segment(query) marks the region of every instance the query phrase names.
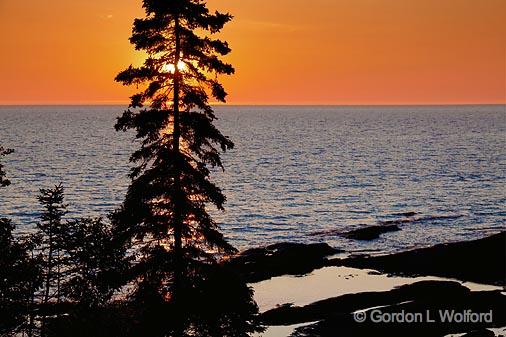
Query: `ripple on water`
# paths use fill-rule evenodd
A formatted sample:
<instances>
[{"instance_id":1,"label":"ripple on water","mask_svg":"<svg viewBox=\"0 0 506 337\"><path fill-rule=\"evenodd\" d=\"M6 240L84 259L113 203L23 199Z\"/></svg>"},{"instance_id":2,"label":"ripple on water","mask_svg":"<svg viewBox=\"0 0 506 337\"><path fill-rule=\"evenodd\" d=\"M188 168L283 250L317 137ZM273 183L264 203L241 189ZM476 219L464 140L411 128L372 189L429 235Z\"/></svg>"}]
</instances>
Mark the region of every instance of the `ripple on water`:
<instances>
[{"instance_id":1,"label":"ripple on water","mask_svg":"<svg viewBox=\"0 0 506 337\"><path fill-rule=\"evenodd\" d=\"M226 172L215 172L213 179L225 192L228 198L226 213L210 210L233 243L240 248L283 241L307 242L322 241L350 250L376 250L389 251L480 236L486 233L503 229L506 217L504 187L506 164L505 142L506 120L505 106L461 106L453 107L217 107L218 125L236 144L235 149L224 155ZM38 190L63 182L72 216L105 215L121 203L128 184L129 155L136 146L130 133L116 133L112 126L124 107L0 107L0 144L17 150L5 160L13 184L0 195L0 214L10 216L22 227L29 228L39 213L36 197ZM413 221L398 222L402 231L389 233L374 242L357 242L338 235L316 236L310 233L326 231L342 232L358 226L405 219L401 213L414 212Z\"/></svg>"}]
</instances>

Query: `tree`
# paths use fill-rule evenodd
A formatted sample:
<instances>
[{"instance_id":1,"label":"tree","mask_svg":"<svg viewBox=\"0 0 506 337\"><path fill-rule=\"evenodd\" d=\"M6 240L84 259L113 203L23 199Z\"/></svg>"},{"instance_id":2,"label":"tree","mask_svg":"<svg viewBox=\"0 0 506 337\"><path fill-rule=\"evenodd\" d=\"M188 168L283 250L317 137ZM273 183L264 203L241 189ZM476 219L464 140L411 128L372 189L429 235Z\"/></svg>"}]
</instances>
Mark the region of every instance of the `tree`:
<instances>
[{"instance_id":1,"label":"tree","mask_svg":"<svg viewBox=\"0 0 506 337\"><path fill-rule=\"evenodd\" d=\"M24 328L26 315L29 310L29 306L33 290L39 284L38 271L38 267L35 260L31 259L29 254L30 248L28 243L17 240L13 235L13 231L15 227L9 219L4 218L0 218L0 334L10 331L19 331Z\"/></svg>"},{"instance_id":2,"label":"tree","mask_svg":"<svg viewBox=\"0 0 506 337\"><path fill-rule=\"evenodd\" d=\"M64 301L59 315L52 315L44 320L43 329L43 335L47 337L88 336L100 337L121 336L126 336L129 325L129 315L123 302L115 302L111 300L115 291L121 286L126 267L124 257L125 253L121 246L117 246L113 237L110 223L105 222L102 218L85 218L76 220L67 221L61 234L57 236L55 242L65 256L65 276L62 281L61 290Z\"/></svg>"},{"instance_id":3,"label":"tree","mask_svg":"<svg viewBox=\"0 0 506 337\"><path fill-rule=\"evenodd\" d=\"M110 300L114 292L121 283L120 275L124 273L126 268L123 257L125 253L121 248L115 245L110 225L104 222L102 218L83 218L66 223L65 234L59 238L58 246L62 247L65 255L67 256L68 276L63 285L63 292L67 298L77 303L82 307L93 309L105 306Z\"/></svg>"},{"instance_id":4,"label":"tree","mask_svg":"<svg viewBox=\"0 0 506 337\"><path fill-rule=\"evenodd\" d=\"M40 189L40 193L38 199L44 210L41 214L41 221L37 224L38 232L34 240L39 242L39 250L42 252L44 284L42 298L42 303L46 305L52 300L56 300L56 302L60 302L62 294L61 290L62 276L64 273L64 255L60 244L63 240L61 239L65 231L64 225L61 218L67 213L66 209L67 205L64 202L64 187L60 184L51 189Z\"/></svg>"},{"instance_id":5,"label":"tree","mask_svg":"<svg viewBox=\"0 0 506 337\"><path fill-rule=\"evenodd\" d=\"M4 170L3 171L3 166L1 162L2 157L12 153L14 151L11 149L4 149L1 145L0 148L0 187L5 187L11 184L9 180L5 178L6 174Z\"/></svg>"},{"instance_id":6,"label":"tree","mask_svg":"<svg viewBox=\"0 0 506 337\"><path fill-rule=\"evenodd\" d=\"M67 206L64 202L64 190L61 184L51 189L41 189L38 198L44 209L41 215L41 221L37 224L38 232L32 237L40 256L39 262L42 268L43 286L39 299L36 304L40 324L33 325L40 327L40 335L47 337L80 336L113 336L123 328L119 326L127 317L120 306L110 305L114 291L121 287L121 281L125 272L125 252L113 237L111 224L105 222L100 218L85 218L74 220L64 220Z\"/></svg>"},{"instance_id":7,"label":"tree","mask_svg":"<svg viewBox=\"0 0 506 337\"><path fill-rule=\"evenodd\" d=\"M37 260L30 257L31 246L29 241L25 241L14 237L13 232L15 227L10 219L0 217L0 335L5 335L18 332L26 328L26 315L31 315L31 301L33 292L40 284L40 275ZM10 183L5 177L2 165L0 161L0 187L7 187ZM6 150L0 146L0 158L5 155L12 153L12 150Z\"/></svg>"},{"instance_id":8,"label":"tree","mask_svg":"<svg viewBox=\"0 0 506 337\"><path fill-rule=\"evenodd\" d=\"M188 321L192 308L185 305L185 301L196 293L218 266L216 253L229 254L236 251L224 238L215 222L207 212L206 205L213 205L222 211L226 196L210 179L210 168L224 168L219 153L233 148L233 143L212 124L216 118L209 102L210 97L225 103L226 92L216 77L221 74L233 74L235 68L219 59L231 51L226 42L211 37L233 18L228 14L210 12L204 0L143 0L146 18L135 19L130 40L137 50L144 50L149 55L142 66L129 68L118 74L116 80L126 85L142 86L143 90L132 96L129 108L117 121L116 129L125 131L131 129L136 130L136 138L141 141L141 148L132 154L131 161L136 164L130 175L132 181L122 206L113 216L117 234L127 242L133 243L140 255L132 269L132 278L136 283L136 299L153 336L198 334L198 324ZM157 325L156 316L161 315L159 322L172 310L174 327L163 324ZM241 336L227 331L223 322L220 336Z\"/></svg>"}]
</instances>

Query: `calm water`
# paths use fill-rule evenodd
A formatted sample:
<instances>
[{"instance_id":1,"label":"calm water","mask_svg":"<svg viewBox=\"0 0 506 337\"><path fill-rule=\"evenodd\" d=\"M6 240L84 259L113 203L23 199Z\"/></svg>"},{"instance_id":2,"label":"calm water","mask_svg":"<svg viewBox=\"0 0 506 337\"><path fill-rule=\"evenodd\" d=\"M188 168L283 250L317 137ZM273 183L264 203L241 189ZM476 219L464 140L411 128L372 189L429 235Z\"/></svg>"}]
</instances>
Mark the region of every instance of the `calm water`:
<instances>
[{"instance_id":1,"label":"calm water","mask_svg":"<svg viewBox=\"0 0 506 337\"><path fill-rule=\"evenodd\" d=\"M505 106L448 106L444 107L218 107L217 112L219 117L218 126L236 142L236 148L224 156L227 172L213 175L228 197L227 211L213 213L232 242L239 248L288 240L304 242L325 241L335 246L355 251L388 251L482 236L505 228L506 122ZM82 215L105 215L121 202L128 183L129 155L135 147L131 134L116 133L113 128L115 118L122 112L122 107L0 107L0 144L17 150L5 160L6 168L13 184L0 194L0 214L13 218L22 230L29 230L39 212L36 196L39 188L45 188L60 182L64 184L72 218ZM401 220L402 231L388 234L371 243L350 241L339 236L340 232L388 220ZM399 214L407 212L417 213L410 216Z\"/></svg>"}]
</instances>

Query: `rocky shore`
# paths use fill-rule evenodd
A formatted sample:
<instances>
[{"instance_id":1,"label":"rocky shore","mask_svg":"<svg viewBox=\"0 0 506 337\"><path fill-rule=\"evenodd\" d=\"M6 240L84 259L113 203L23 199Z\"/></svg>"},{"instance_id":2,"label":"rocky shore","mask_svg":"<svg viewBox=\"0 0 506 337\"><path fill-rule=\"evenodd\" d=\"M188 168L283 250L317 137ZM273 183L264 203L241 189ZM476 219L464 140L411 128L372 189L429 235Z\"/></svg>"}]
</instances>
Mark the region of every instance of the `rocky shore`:
<instances>
[{"instance_id":1,"label":"rocky shore","mask_svg":"<svg viewBox=\"0 0 506 337\"><path fill-rule=\"evenodd\" d=\"M262 315L263 322L267 325L289 325L301 323L316 322L316 323L297 329L297 336L336 336L336 331L341 336L443 336L452 333L468 332L491 327L501 327L505 325L506 309L504 296L498 291L471 291L457 282L447 281L422 281L383 292L367 292L344 295L320 301L301 307L297 307L288 305L269 310Z\"/></svg>"},{"instance_id":2,"label":"rocky shore","mask_svg":"<svg viewBox=\"0 0 506 337\"><path fill-rule=\"evenodd\" d=\"M329 264L328 256L336 254L343 251L331 247L327 244L323 243L308 244L292 243L279 243L264 247L249 249L243 252L234 258L229 262L230 267L241 274L247 282L257 282L277 276L286 275L303 275Z\"/></svg>"},{"instance_id":3,"label":"rocky shore","mask_svg":"<svg viewBox=\"0 0 506 337\"><path fill-rule=\"evenodd\" d=\"M379 256L361 256L343 259L331 259L326 261L327 265L344 266L373 269L395 275L420 276L438 276L479 283L499 285L504 286L506 281L506 231L482 239L438 245L431 247L412 250L395 254Z\"/></svg>"},{"instance_id":4,"label":"rocky shore","mask_svg":"<svg viewBox=\"0 0 506 337\"><path fill-rule=\"evenodd\" d=\"M506 282L506 231L477 240L444 244L381 256L355 256L340 258L334 255L342 252L323 243L315 244L303 244L283 243L245 251L229 262L231 266L239 270L245 279L252 283L283 275L296 275L301 276L324 267L334 266L373 270L390 275L401 275L405 277L428 276L441 278L437 280L419 281L393 288L387 291L365 291L332 297L301 306L283 303L262 313L262 320L266 326L284 326L299 325L290 336L325 336L446 336L450 334L469 334L466 336L495 336L490 329L506 327L506 296L500 286L504 287ZM498 286L495 290L472 290L460 282L469 282Z\"/></svg>"}]
</instances>

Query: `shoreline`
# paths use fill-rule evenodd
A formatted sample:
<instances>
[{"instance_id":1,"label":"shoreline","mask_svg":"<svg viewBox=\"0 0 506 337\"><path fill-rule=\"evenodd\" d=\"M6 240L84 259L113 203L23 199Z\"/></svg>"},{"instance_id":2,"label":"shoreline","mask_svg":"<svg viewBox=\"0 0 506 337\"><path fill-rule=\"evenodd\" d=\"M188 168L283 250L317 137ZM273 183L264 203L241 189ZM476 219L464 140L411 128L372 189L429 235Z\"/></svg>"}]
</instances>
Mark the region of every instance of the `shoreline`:
<instances>
[{"instance_id":1,"label":"shoreline","mask_svg":"<svg viewBox=\"0 0 506 337\"><path fill-rule=\"evenodd\" d=\"M458 279L464 281L496 285L506 285L506 231L500 231L494 234L477 239L438 244L431 246L378 255L360 254L347 255L345 250L332 247L326 243L304 243L282 242L266 246L247 249L239 253L225 263L239 272L248 283L260 282L276 276L291 275L301 276L323 267L338 266L353 267L361 269L375 269L390 275L411 276L437 276Z\"/></svg>"},{"instance_id":2,"label":"shoreline","mask_svg":"<svg viewBox=\"0 0 506 337\"><path fill-rule=\"evenodd\" d=\"M479 333L475 336L492 336L489 328L503 333L506 325L506 279L505 262L506 230L496 234L475 240L455 242L378 256L356 256L341 258L333 256L344 252L324 244L296 244L284 243L243 251L231 264L237 266L253 289L260 308L261 318L268 328L266 332L257 336L272 337L290 336L295 330L300 336L331 337L338 331L343 336L368 336L379 333L395 336L444 336L452 334L463 336L467 333ZM387 313L400 311L413 312L437 312L441 310L467 310L471 312L494 312L492 321L455 323L435 322L420 322L416 324L374 324L370 322L359 324L353 320L355 311L371 312L376 307Z\"/></svg>"}]
</instances>

